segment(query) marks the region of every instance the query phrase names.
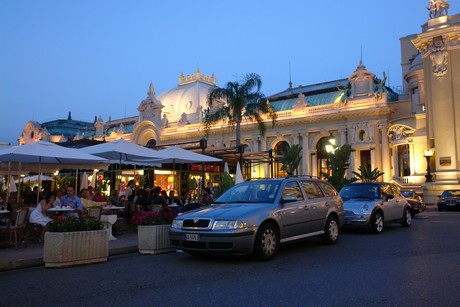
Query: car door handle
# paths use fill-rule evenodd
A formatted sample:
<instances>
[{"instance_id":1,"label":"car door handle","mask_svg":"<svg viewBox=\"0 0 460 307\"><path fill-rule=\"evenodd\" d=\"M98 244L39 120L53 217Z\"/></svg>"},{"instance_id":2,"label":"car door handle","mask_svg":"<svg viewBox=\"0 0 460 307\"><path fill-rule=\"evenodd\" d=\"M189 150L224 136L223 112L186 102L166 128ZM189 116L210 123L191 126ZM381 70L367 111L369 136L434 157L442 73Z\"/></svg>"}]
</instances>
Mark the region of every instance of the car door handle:
<instances>
[{"instance_id":1,"label":"car door handle","mask_svg":"<svg viewBox=\"0 0 460 307\"><path fill-rule=\"evenodd\" d=\"M309 210L310 206L309 205L305 205L304 208L304 210Z\"/></svg>"}]
</instances>

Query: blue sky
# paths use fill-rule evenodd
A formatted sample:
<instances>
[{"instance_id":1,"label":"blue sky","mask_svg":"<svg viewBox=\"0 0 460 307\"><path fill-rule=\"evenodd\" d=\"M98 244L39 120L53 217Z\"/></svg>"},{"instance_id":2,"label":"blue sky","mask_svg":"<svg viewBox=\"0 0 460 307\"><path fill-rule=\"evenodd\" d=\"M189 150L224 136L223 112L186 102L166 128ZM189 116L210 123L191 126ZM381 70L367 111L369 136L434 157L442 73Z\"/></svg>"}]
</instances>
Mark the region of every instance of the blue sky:
<instances>
[{"instance_id":1,"label":"blue sky","mask_svg":"<svg viewBox=\"0 0 460 307\"><path fill-rule=\"evenodd\" d=\"M428 19L427 0L389 0L385 1L363 0L332 0L312 1L296 0L274 1L254 1L178 0L174 1L60 0L2 0L0 6L0 140L15 144L27 121L32 120L41 122L64 118L71 110L73 119L89 121L100 115L107 121L110 115L113 119L137 115L137 106L146 97L150 82L154 83L157 95L177 85L179 73L192 74L198 69L208 76L214 73L220 86L248 73L258 73L263 79L263 91L267 96L286 89L289 81L289 65L294 86L306 85L348 77L358 66L362 51L363 62L369 70L381 77L383 71L389 73L389 85L396 87L401 85L400 54L400 37L421 32L421 27ZM458 14L460 7L460 0L449 0L451 7L449 15Z\"/></svg>"}]
</instances>

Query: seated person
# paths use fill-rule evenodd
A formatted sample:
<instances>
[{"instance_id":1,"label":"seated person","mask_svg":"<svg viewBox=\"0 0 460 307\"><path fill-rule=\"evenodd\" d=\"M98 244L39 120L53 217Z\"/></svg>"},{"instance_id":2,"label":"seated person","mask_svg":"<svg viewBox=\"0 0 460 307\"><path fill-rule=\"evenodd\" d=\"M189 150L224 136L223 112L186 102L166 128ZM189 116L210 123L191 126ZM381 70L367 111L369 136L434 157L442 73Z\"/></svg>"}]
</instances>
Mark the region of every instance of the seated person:
<instances>
[{"instance_id":1,"label":"seated person","mask_svg":"<svg viewBox=\"0 0 460 307\"><path fill-rule=\"evenodd\" d=\"M54 194L49 194L42 200L39 203L31 213L29 218L29 222L33 224L38 224L42 226L42 230L40 239L43 241L44 239L44 235L46 230L46 226L52 219L46 215L48 209L52 207L54 203L55 199L55 198Z\"/></svg>"},{"instance_id":2,"label":"seated person","mask_svg":"<svg viewBox=\"0 0 460 307\"><path fill-rule=\"evenodd\" d=\"M83 210L83 206L80 198L75 195L75 189L73 185L69 185L66 190L66 195L62 196L61 201L61 205L64 206L68 206L75 209L76 212L68 213L63 214L63 215L68 216L72 216L77 217L79 213L80 214L81 214Z\"/></svg>"},{"instance_id":3,"label":"seated person","mask_svg":"<svg viewBox=\"0 0 460 307\"><path fill-rule=\"evenodd\" d=\"M121 206L121 201L119 195L119 191L115 189L114 189L111 194L109 201L112 206Z\"/></svg>"},{"instance_id":4,"label":"seated person","mask_svg":"<svg viewBox=\"0 0 460 307\"><path fill-rule=\"evenodd\" d=\"M107 202L107 197L102 194L100 189L98 188L96 188L95 191L95 193L93 197L92 196L92 201L97 202Z\"/></svg>"},{"instance_id":5,"label":"seated person","mask_svg":"<svg viewBox=\"0 0 460 307\"><path fill-rule=\"evenodd\" d=\"M168 206L172 205L176 204L174 205L182 206L182 204L181 200L177 197L175 196L175 192L176 191L172 190L169 192L169 196L166 201L166 202Z\"/></svg>"},{"instance_id":6,"label":"seated person","mask_svg":"<svg viewBox=\"0 0 460 307\"><path fill-rule=\"evenodd\" d=\"M6 202L5 201L5 196L2 194L0 194L0 210L5 210L9 211L9 213L0 215L0 224L2 225L6 225L9 219L8 217L12 212L12 208L10 204Z\"/></svg>"}]
</instances>

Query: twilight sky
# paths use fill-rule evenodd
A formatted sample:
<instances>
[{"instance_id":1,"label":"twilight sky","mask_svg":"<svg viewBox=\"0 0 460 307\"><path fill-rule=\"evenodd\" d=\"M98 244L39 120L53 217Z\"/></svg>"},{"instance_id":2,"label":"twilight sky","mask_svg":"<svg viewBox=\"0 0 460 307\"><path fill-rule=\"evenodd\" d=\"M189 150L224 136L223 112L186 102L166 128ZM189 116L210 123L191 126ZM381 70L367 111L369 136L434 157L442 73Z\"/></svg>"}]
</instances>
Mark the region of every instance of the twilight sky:
<instances>
[{"instance_id":1,"label":"twilight sky","mask_svg":"<svg viewBox=\"0 0 460 307\"><path fill-rule=\"evenodd\" d=\"M294 86L313 84L348 77L358 66L361 54L366 68L381 77L384 70L389 76L387 84L393 87L401 86L400 51L400 37L421 32L421 27L428 19L427 0L326 0L316 1L294 0L235 0L231 1L199 0L154 1L150 0L121 1L117 0L2 0L0 6L0 142L10 142L15 145L27 121L34 120L40 122L66 118L70 110L73 119L89 121L100 115L105 120L137 115L137 107L146 96L150 82L154 83L157 95L177 85L180 73L193 74L198 67L205 76L215 74L219 86L253 72L259 74L263 81L262 92L268 96L286 89L289 81L289 65ZM450 0L449 16L460 12L460 0Z\"/></svg>"}]
</instances>

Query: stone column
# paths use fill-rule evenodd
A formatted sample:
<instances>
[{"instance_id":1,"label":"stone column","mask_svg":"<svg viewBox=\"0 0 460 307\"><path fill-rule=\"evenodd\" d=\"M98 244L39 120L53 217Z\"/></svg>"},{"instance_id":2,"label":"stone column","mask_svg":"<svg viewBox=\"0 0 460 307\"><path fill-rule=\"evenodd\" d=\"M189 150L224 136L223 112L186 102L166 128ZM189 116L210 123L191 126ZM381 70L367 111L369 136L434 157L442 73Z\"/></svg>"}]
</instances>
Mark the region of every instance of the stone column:
<instances>
[{"instance_id":1,"label":"stone column","mask_svg":"<svg viewBox=\"0 0 460 307\"><path fill-rule=\"evenodd\" d=\"M387 134L387 129L386 124L381 124L380 123L379 128L381 132L382 153L382 170L384 173L383 177L383 181L389 181L391 177L390 174L390 169L389 142Z\"/></svg>"},{"instance_id":2,"label":"stone column","mask_svg":"<svg viewBox=\"0 0 460 307\"><path fill-rule=\"evenodd\" d=\"M302 175L312 175L311 168L311 163L309 146L308 137L308 133L305 133L302 137L302 145L301 143L302 149L302 159L300 171Z\"/></svg>"}]
</instances>

